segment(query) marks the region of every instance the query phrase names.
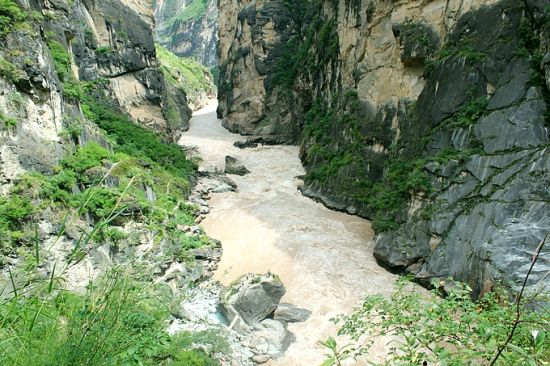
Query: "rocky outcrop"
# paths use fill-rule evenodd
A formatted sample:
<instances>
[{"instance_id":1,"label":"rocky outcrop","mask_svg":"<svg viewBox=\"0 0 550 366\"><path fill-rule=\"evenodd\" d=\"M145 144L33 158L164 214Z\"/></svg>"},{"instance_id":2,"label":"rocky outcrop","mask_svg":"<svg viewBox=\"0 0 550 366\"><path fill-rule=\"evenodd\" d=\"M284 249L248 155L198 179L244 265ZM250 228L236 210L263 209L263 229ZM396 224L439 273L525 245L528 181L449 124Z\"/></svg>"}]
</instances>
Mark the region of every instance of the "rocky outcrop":
<instances>
[{"instance_id":1,"label":"rocky outcrop","mask_svg":"<svg viewBox=\"0 0 550 366\"><path fill-rule=\"evenodd\" d=\"M420 280L451 277L470 283L478 295L502 280L513 289L520 285L538 243L548 231L550 202L542 187L550 183L548 144L548 23L544 21L547 8L537 1L402 1L380 2L366 0L353 2L343 1L300 2L294 6L281 2L233 2L220 5L221 74L219 115L229 129L245 134L275 136L287 142L299 142L307 174L302 191L330 207L373 219L378 235L374 256L387 267L413 273ZM543 278L550 264L541 256L528 284L533 285Z\"/></svg>"},{"instance_id":2,"label":"rocky outcrop","mask_svg":"<svg viewBox=\"0 0 550 366\"><path fill-rule=\"evenodd\" d=\"M233 284L225 291L221 295L221 308L230 323L234 323L235 329L240 329L244 330L248 326L255 326L274 312L286 291L283 285L278 277L269 273L266 275L247 274Z\"/></svg>"},{"instance_id":3,"label":"rocky outcrop","mask_svg":"<svg viewBox=\"0 0 550 366\"><path fill-rule=\"evenodd\" d=\"M156 41L178 56L196 59L206 66L211 68L217 66L218 19L218 12L217 1L213 0L154 0L156 26Z\"/></svg>"},{"instance_id":4,"label":"rocky outcrop","mask_svg":"<svg viewBox=\"0 0 550 366\"><path fill-rule=\"evenodd\" d=\"M13 198L12 188L24 172L27 179L38 173L44 180L58 173L63 160L78 148L92 144L108 153L113 151L112 142L108 141L90 116L99 111L92 112L92 92L105 101L119 122L134 122L157 132L166 140L175 140L187 127L190 116L185 94L180 90L169 90L159 67L152 36L153 21L152 11L147 2L109 0L100 2L83 0L79 1L22 1L13 6L7 22L12 22L11 27L0 30L0 178L0 194ZM129 206L127 212L114 221L117 239L113 241L104 238L96 241L85 259L71 267L67 288L84 288L88 281L114 264L123 262L130 256L147 252L152 239L151 233L142 222L135 221L136 210ZM30 185L16 194L20 197L32 197L31 206L37 225L36 234L45 248L52 248L44 257L46 274L52 270L51 265L56 261L67 266L76 243L82 241L82 231L91 232L97 220L89 215L76 216L60 237L59 226L64 219L60 207L41 207L40 198ZM212 271L221 253L198 250L192 254L198 263L203 261L205 266L179 268L190 278L198 279ZM92 181L104 177L105 189L119 187L119 177L109 174L112 165L99 165L85 172L85 179ZM6 259L15 269L22 259L16 256L3 257L17 249L4 242L6 233L3 226L0 267L4 267ZM139 187L143 192L144 200L151 202L156 200L155 192L148 184L142 183ZM162 273L170 263L155 263L148 266ZM81 184L71 188L75 195L88 188ZM178 100L177 105L168 105L167 99ZM188 236L198 239L197 232L187 232ZM22 241L30 234L23 227Z\"/></svg>"},{"instance_id":5,"label":"rocky outcrop","mask_svg":"<svg viewBox=\"0 0 550 366\"><path fill-rule=\"evenodd\" d=\"M242 345L250 349L252 353L252 361L257 364L263 364L271 359L280 358L294 339L293 335L286 329L287 322L299 322L307 320L311 312L305 309L297 308L291 304L278 304L286 291L278 276L269 273L262 275L250 273L237 280L220 293L220 308L230 323L229 328L234 330L244 335Z\"/></svg>"},{"instance_id":6,"label":"rocky outcrop","mask_svg":"<svg viewBox=\"0 0 550 366\"><path fill-rule=\"evenodd\" d=\"M268 103L266 99L272 80L270 76L276 61L285 50L285 46L295 34L299 24L294 20L292 12L282 0L263 2L245 0L241 1L220 3L220 45L219 49L220 65L220 72L218 117L223 119L222 124L231 131L249 135L284 135L286 140L292 140L298 131L294 123L283 113L284 118L276 121L268 119ZM273 114L279 109L284 107L276 105Z\"/></svg>"},{"instance_id":7,"label":"rocky outcrop","mask_svg":"<svg viewBox=\"0 0 550 366\"><path fill-rule=\"evenodd\" d=\"M224 172L228 174L245 175L251 172L236 158L230 156L226 156L225 159L225 167Z\"/></svg>"}]
</instances>

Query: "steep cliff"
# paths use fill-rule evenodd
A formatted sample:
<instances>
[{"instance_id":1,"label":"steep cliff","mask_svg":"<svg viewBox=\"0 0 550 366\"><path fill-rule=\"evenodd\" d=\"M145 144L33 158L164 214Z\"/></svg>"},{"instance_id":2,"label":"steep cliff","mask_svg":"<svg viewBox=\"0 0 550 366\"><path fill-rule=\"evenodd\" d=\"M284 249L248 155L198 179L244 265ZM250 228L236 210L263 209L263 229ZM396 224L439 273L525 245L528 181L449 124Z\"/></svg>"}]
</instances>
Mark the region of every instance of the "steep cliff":
<instances>
[{"instance_id":1,"label":"steep cliff","mask_svg":"<svg viewBox=\"0 0 550 366\"><path fill-rule=\"evenodd\" d=\"M188 126L190 111L184 91L165 79L158 63L152 35L152 11L146 2L109 0L105 1L40 1L18 2L7 0L0 4L0 155L0 279L5 283L7 272L22 269L33 245L40 244L33 250L40 254L43 273L54 273L56 265L67 267L67 288L80 288L116 263L125 264L138 253L149 270L181 260L184 251L194 250L211 243L201 232L187 230L180 225L193 225L198 212L194 206L186 201L196 167L186 156L182 148L172 143ZM198 266L190 280L200 278L205 273ZM159 262L151 257L152 253L164 253Z\"/></svg>"},{"instance_id":2,"label":"steep cliff","mask_svg":"<svg viewBox=\"0 0 550 366\"><path fill-rule=\"evenodd\" d=\"M479 294L501 280L515 288L525 276L533 251L550 228L550 202L545 188L550 184L548 141L549 30L547 1L465 1L351 1L343 0L335 2L236 1L220 3L220 106L218 112L226 127L244 134L265 135L282 142L298 142L307 172L303 192L331 207L373 219L378 235L374 256L389 268L411 272L420 280L450 277L470 283ZM550 267L547 248L529 282L534 286Z\"/></svg>"},{"instance_id":3,"label":"steep cliff","mask_svg":"<svg viewBox=\"0 0 550 366\"><path fill-rule=\"evenodd\" d=\"M217 53L216 51L218 39L218 9L216 0L154 0L156 27L156 39L158 43L180 57L194 58L206 66L212 68L217 66Z\"/></svg>"}]
</instances>

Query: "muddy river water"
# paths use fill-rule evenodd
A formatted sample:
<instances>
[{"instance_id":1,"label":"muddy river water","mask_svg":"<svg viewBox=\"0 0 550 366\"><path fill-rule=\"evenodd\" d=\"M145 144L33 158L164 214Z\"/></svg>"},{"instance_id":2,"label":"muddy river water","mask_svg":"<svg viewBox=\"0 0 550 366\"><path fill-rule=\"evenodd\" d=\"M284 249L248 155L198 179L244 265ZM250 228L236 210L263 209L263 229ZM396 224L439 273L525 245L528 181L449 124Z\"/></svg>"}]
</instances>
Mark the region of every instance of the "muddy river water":
<instances>
[{"instance_id":1,"label":"muddy river water","mask_svg":"<svg viewBox=\"0 0 550 366\"><path fill-rule=\"evenodd\" d=\"M238 191L214 194L210 202L211 212L202 223L208 235L222 241L224 254L214 278L227 285L245 272L263 273L270 271L280 276L287 290L282 301L312 310L312 315L306 322L288 324L296 339L281 359L273 361L269 365L308 366L319 365L324 358L325 349L317 342L335 334L335 325L329 320L339 314L347 312L360 305L365 295L377 293L389 294L396 277L377 265L372 255L373 241L373 232L368 221L355 216L329 210L322 205L303 196L297 188L301 182L297 177L305 173L298 156L298 146L260 146L256 148L239 149L233 146L234 142L243 138L224 129L216 117L214 102L207 107L195 113L189 131L184 134L180 143L187 146L196 146L202 159L200 166L207 168L216 167L223 170L225 156L230 155L239 159L252 173L244 176L230 176L238 186ZM384 344L380 343L373 356L377 359L383 352Z\"/></svg>"}]
</instances>

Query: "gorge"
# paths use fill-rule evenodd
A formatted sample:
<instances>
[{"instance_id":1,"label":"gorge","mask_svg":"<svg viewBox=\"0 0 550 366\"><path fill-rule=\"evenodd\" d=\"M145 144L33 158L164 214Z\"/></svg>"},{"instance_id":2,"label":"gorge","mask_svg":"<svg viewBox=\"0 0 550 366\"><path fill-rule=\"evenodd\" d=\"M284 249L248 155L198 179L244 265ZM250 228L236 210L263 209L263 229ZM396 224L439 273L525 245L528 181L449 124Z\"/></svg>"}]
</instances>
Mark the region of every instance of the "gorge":
<instances>
[{"instance_id":1,"label":"gorge","mask_svg":"<svg viewBox=\"0 0 550 366\"><path fill-rule=\"evenodd\" d=\"M549 109L550 97L550 2L546 0L100 0L0 0L0 341L1 365L278 365L449 364L546 365L550 350L544 339L549 329L548 312L550 205Z\"/></svg>"}]
</instances>

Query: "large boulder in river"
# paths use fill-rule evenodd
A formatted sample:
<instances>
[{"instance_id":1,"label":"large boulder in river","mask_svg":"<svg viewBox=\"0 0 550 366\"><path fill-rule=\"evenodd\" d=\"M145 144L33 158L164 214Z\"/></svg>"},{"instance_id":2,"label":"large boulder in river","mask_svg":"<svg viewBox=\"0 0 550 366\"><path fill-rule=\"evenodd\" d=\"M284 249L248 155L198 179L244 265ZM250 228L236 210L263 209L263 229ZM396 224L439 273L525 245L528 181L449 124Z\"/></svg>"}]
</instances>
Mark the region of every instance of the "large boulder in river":
<instances>
[{"instance_id":1,"label":"large boulder in river","mask_svg":"<svg viewBox=\"0 0 550 366\"><path fill-rule=\"evenodd\" d=\"M251 172L236 158L230 156L226 156L225 159L225 168L224 172L228 174L234 174L243 176Z\"/></svg>"},{"instance_id":2,"label":"large boulder in river","mask_svg":"<svg viewBox=\"0 0 550 366\"><path fill-rule=\"evenodd\" d=\"M253 327L272 314L277 308L282 297L286 291L284 286L278 276L268 273L264 275L248 274L242 277L222 292L221 296L221 310L227 318L235 327L236 331L244 331L246 326Z\"/></svg>"}]
</instances>

